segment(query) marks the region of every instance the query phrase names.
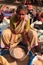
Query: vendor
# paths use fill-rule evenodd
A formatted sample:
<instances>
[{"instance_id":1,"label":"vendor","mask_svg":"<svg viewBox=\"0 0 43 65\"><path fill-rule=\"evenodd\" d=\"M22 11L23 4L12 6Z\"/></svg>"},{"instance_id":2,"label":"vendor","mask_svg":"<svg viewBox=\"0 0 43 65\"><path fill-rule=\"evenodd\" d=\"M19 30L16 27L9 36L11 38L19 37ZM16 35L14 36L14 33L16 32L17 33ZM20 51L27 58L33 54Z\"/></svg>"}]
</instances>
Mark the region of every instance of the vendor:
<instances>
[{"instance_id":1,"label":"vendor","mask_svg":"<svg viewBox=\"0 0 43 65\"><path fill-rule=\"evenodd\" d=\"M27 11L24 6L21 6L19 5L16 11L16 15L12 16L10 20L10 28L7 29L2 32L2 37L1 44L2 48L6 46L7 44L8 48L10 44L10 48L15 47L17 44L18 46L18 43L22 41L23 42L29 46L28 48L30 49L32 47L36 44L37 44L37 39L38 41L37 37L37 33L30 27L30 19L28 19L27 12ZM30 44L31 42L32 40L32 44ZM34 33L35 33L35 34L34 35Z\"/></svg>"},{"instance_id":2,"label":"vendor","mask_svg":"<svg viewBox=\"0 0 43 65\"><path fill-rule=\"evenodd\" d=\"M30 19L30 24L36 21L36 12L32 4L30 3L28 4L27 5L27 9L28 13L27 14Z\"/></svg>"}]
</instances>

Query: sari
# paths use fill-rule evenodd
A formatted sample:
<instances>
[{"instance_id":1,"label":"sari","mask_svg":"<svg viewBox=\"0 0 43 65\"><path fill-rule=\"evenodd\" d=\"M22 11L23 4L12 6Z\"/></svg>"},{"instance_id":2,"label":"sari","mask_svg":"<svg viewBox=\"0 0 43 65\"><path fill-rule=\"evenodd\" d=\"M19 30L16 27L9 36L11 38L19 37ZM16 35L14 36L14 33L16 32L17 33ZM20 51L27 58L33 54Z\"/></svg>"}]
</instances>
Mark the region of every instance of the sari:
<instances>
[{"instance_id":1,"label":"sari","mask_svg":"<svg viewBox=\"0 0 43 65\"><path fill-rule=\"evenodd\" d=\"M29 30L30 28L30 19L26 18L27 17L27 15L23 21L21 21L17 26L15 22L16 22L15 20L15 16L13 16L12 18L11 16L10 23L10 27L12 28L7 29L2 32L2 37L4 41L4 43L8 45L9 47L9 45L14 46L18 45L18 43L22 41L22 34L24 30ZM13 33L12 31L13 28ZM10 30L10 31L9 32L9 30ZM6 31L7 31L7 32L6 33Z\"/></svg>"},{"instance_id":2,"label":"sari","mask_svg":"<svg viewBox=\"0 0 43 65\"><path fill-rule=\"evenodd\" d=\"M21 20L17 26L16 25L14 16L11 18L10 23L11 27L12 27L14 32L17 33L21 33L25 30L23 29L28 29L29 31L30 27L30 18L29 20L27 14L24 19L25 20Z\"/></svg>"}]
</instances>

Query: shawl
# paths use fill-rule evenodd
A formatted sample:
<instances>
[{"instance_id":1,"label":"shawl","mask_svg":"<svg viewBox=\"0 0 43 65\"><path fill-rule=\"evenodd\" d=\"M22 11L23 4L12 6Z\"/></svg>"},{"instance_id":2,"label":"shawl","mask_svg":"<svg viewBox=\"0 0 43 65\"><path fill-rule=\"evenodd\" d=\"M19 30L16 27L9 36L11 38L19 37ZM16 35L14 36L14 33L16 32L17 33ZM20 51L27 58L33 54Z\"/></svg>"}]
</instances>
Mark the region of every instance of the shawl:
<instances>
[{"instance_id":1,"label":"shawl","mask_svg":"<svg viewBox=\"0 0 43 65\"><path fill-rule=\"evenodd\" d=\"M16 27L15 18L14 16L13 16L10 21L10 25L12 29L13 27L13 31L16 33L22 33L24 30L25 29L29 28L28 29L30 28L30 19L28 19L27 15L24 20L20 21L20 22Z\"/></svg>"}]
</instances>

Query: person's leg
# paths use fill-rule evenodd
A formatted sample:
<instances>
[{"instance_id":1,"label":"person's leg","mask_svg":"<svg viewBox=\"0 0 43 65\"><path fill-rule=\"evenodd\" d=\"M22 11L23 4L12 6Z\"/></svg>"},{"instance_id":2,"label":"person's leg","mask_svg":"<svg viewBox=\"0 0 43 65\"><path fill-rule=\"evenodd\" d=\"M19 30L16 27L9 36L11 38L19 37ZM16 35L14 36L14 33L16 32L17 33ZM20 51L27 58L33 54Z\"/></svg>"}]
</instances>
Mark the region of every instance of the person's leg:
<instances>
[{"instance_id":1,"label":"person's leg","mask_svg":"<svg viewBox=\"0 0 43 65\"><path fill-rule=\"evenodd\" d=\"M7 29L2 32L1 43L1 47L3 48L7 45L8 47L11 37L11 30L9 29Z\"/></svg>"},{"instance_id":2,"label":"person's leg","mask_svg":"<svg viewBox=\"0 0 43 65\"><path fill-rule=\"evenodd\" d=\"M37 46L38 44L38 36L36 30L35 32L33 28L33 31L31 28L32 34L33 32L34 41L33 45Z\"/></svg>"}]
</instances>

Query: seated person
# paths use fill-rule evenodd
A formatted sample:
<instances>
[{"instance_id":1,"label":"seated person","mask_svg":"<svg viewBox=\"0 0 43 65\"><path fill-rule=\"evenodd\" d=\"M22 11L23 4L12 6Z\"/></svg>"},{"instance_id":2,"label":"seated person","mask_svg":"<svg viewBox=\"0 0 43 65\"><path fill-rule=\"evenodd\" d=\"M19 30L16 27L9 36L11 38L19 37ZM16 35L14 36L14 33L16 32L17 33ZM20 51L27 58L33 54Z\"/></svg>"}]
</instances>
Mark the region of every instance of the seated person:
<instances>
[{"instance_id":1,"label":"seated person","mask_svg":"<svg viewBox=\"0 0 43 65\"><path fill-rule=\"evenodd\" d=\"M16 15L12 16L10 20L10 28L7 29L2 32L2 40L1 40L1 45L3 49L7 45L8 48L10 46L10 48L15 47L16 45L18 45L19 42L21 42L21 41L27 44L29 47L31 46L31 47L34 46L35 44L37 44L37 40L39 40L37 39L37 34L36 31L35 31L30 27L30 19L28 19L27 12L24 6L20 6L20 5L18 7L16 11ZM31 40L34 40L32 41L32 44L30 44ZM28 41L28 38L30 38ZM31 38L31 36L33 37ZM28 36L29 35L29 37ZM24 41L24 40L26 40ZM35 33L35 34L34 34ZM30 35L29 34L30 34ZM29 40L30 40L30 41ZM26 42L25 42L26 41ZM34 43L34 44L33 44Z\"/></svg>"}]
</instances>

